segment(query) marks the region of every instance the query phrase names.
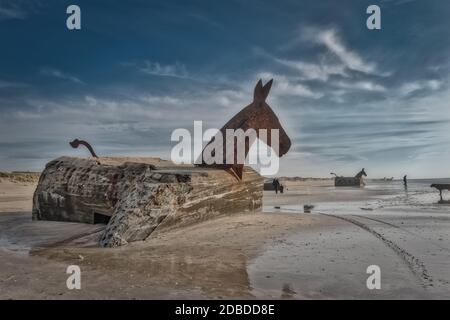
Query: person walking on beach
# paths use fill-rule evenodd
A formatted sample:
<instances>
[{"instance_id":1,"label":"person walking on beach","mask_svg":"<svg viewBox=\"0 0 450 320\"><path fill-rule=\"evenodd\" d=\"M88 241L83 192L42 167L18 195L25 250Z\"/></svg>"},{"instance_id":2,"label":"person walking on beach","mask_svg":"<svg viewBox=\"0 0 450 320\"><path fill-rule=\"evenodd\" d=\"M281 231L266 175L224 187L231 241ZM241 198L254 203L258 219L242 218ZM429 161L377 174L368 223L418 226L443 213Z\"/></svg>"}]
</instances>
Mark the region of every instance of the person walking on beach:
<instances>
[{"instance_id":1,"label":"person walking on beach","mask_svg":"<svg viewBox=\"0 0 450 320\"><path fill-rule=\"evenodd\" d=\"M403 183L406 190L407 187L407 175L404 175L403 179Z\"/></svg>"},{"instance_id":2,"label":"person walking on beach","mask_svg":"<svg viewBox=\"0 0 450 320\"><path fill-rule=\"evenodd\" d=\"M280 185L279 180L276 178L275 178L272 183L274 187L276 193L277 195Z\"/></svg>"}]
</instances>

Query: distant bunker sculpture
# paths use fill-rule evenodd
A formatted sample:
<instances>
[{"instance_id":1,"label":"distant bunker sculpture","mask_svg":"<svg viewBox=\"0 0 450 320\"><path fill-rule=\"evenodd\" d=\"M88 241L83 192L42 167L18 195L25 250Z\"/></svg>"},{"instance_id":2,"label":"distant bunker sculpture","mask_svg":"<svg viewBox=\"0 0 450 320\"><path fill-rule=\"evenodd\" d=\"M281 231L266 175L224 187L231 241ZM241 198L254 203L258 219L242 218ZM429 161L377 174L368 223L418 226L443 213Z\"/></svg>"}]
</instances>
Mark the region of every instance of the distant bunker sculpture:
<instances>
[{"instance_id":1,"label":"distant bunker sculpture","mask_svg":"<svg viewBox=\"0 0 450 320\"><path fill-rule=\"evenodd\" d=\"M107 225L99 239L100 246L114 247L148 238L155 229L170 229L210 219L217 216L238 213L259 211L262 206L263 178L251 168L239 164L223 165L179 165L157 158L97 157L91 146L85 141L76 139L70 143L75 148L81 145L86 146L93 157L88 158L68 157L63 156L49 162L42 173L33 198L32 220L45 220L90 223L103 223ZM280 144L279 155L285 154L290 146L289 138L281 127L277 117L265 102L272 80L265 87L260 80L255 89L255 100L235 116L222 130L226 129L228 124L231 128L253 128L258 129L265 126L270 136L270 129L280 129ZM246 146L246 155L251 143Z\"/></svg>"},{"instance_id":2,"label":"distant bunker sculpture","mask_svg":"<svg viewBox=\"0 0 450 320\"><path fill-rule=\"evenodd\" d=\"M364 168L353 177L348 177L338 176L334 173L330 173L335 176L334 181L335 186L338 187L343 187L347 186L360 187L365 185L363 178L363 176L367 176L367 175Z\"/></svg>"}]
</instances>

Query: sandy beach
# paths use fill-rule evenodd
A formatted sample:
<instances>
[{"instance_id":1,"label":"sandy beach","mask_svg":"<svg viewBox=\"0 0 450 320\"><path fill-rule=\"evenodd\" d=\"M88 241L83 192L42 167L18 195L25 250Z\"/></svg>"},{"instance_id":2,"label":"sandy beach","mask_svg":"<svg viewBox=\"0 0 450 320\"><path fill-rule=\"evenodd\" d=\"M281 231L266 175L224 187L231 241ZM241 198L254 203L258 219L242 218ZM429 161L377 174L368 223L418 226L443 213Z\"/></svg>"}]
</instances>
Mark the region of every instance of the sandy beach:
<instances>
[{"instance_id":1,"label":"sandy beach","mask_svg":"<svg viewBox=\"0 0 450 320\"><path fill-rule=\"evenodd\" d=\"M175 230L156 232L147 240L112 249L97 248L96 241L104 226L100 225L43 221L31 221L31 200L35 184L1 181L0 189L0 299L109 299L113 298L136 299L204 298L335 299L383 299L450 298L450 207L437 206L427 194L428 206L410 205L417 195L410 192L407 203L403 201L402 195L388 186L376 188L369 184L366 188L334 188L329 180L287 183L284 195L265 190L263 212L222 217ZM68 265L79 265L82 271L82 290L68 290L66 286L66 269ZM366 285L367 276L366 270L372 264L381 268L381 290L369 290ZM303 204L314 204L312 213L302 213Z\"/></svg>"}]
</instances>

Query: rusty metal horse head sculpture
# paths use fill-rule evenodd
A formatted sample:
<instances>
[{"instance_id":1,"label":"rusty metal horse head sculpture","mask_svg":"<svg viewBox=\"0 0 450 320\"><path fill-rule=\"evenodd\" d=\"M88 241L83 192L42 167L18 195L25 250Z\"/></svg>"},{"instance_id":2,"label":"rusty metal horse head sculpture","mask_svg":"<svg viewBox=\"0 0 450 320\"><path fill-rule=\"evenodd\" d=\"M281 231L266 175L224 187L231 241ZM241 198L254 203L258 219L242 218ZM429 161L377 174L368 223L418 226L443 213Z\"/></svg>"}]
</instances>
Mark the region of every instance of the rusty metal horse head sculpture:
<instances>
[{"instance_id":1,"label":"rusty metal horse head sculpture","mask_svg":"<svg viewBox=\"0 0 450 320\"><path fill-rule=\"evenodd\" d=\"M266 129L267 131L267 145L272 147L271 134L271 130L275 129L279 129L279 147L275 149L280 157L287 153L291 145L290 139L281 125L278 118L271 108L265 101L270 91L273 82L273 78L263 86L262 79L258 81L254 90L254 95L253 102L238 113L225 124L218 134L222 134L222 138L226 136L226 130L231 129L236 130L241 129L245 132L248 129L254 129L256 132L256 137L259 138L260 129ZM215 167L220 167L226 170L241 180L244 165L237 162L237 143L234 143L234 150L227 150L227 146L225 142L223 145L223 164L211 165ZM210 155L204 154L207 147L215 140L214 136L211 141L206 145L201 154L201 166L208 166L205 162L205 158ZM245 139L245 159L247 156L250 148L256 138ZM225 163L227 152L234 151L234 162L231 164ZM230 146L228 149L232 149Z\"/></svg>"}]
</instances>

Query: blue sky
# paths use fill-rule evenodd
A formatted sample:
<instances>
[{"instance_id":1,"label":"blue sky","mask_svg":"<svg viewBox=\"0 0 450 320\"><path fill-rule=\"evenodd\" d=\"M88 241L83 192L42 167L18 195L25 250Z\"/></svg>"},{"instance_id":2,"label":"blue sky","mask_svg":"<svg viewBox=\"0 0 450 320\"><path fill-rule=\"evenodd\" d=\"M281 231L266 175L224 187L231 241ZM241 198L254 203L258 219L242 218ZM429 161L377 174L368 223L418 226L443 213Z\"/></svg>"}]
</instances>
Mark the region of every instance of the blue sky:
<instances>
[{"instance_id":1,"label":"blue sky","mask_svg":"<svg viewBox=\"0 0 450 320\"><path fill-rule=\"evenodd\" d=\"M0 0L0 170L41 170L46 162L61 155L84 155L85 150L72 150L67 143L76 137L90 141L99 155L133 155L169 157L173 144L169 137L175 128L193 128L193 120L203 120L206 127L220 128L230 117L251 102L253 88L257 80L274 78L274 85L267 101L278 115L293 143L290 151L281 161L280 175L329 176L329 171L350 176L365 167L369 177L400 176L407 174L411 177L450 177L450 88L449 84L450 56L450 2L445 0L409 0L235 1L97 1L52 1ZM65 25L66 7L71 4L80 5L82 14L82 31L68 31ZM371 3L381 6L382 30L371 31L366 28L366 9Z\"/></svg>"}]
</instances>

